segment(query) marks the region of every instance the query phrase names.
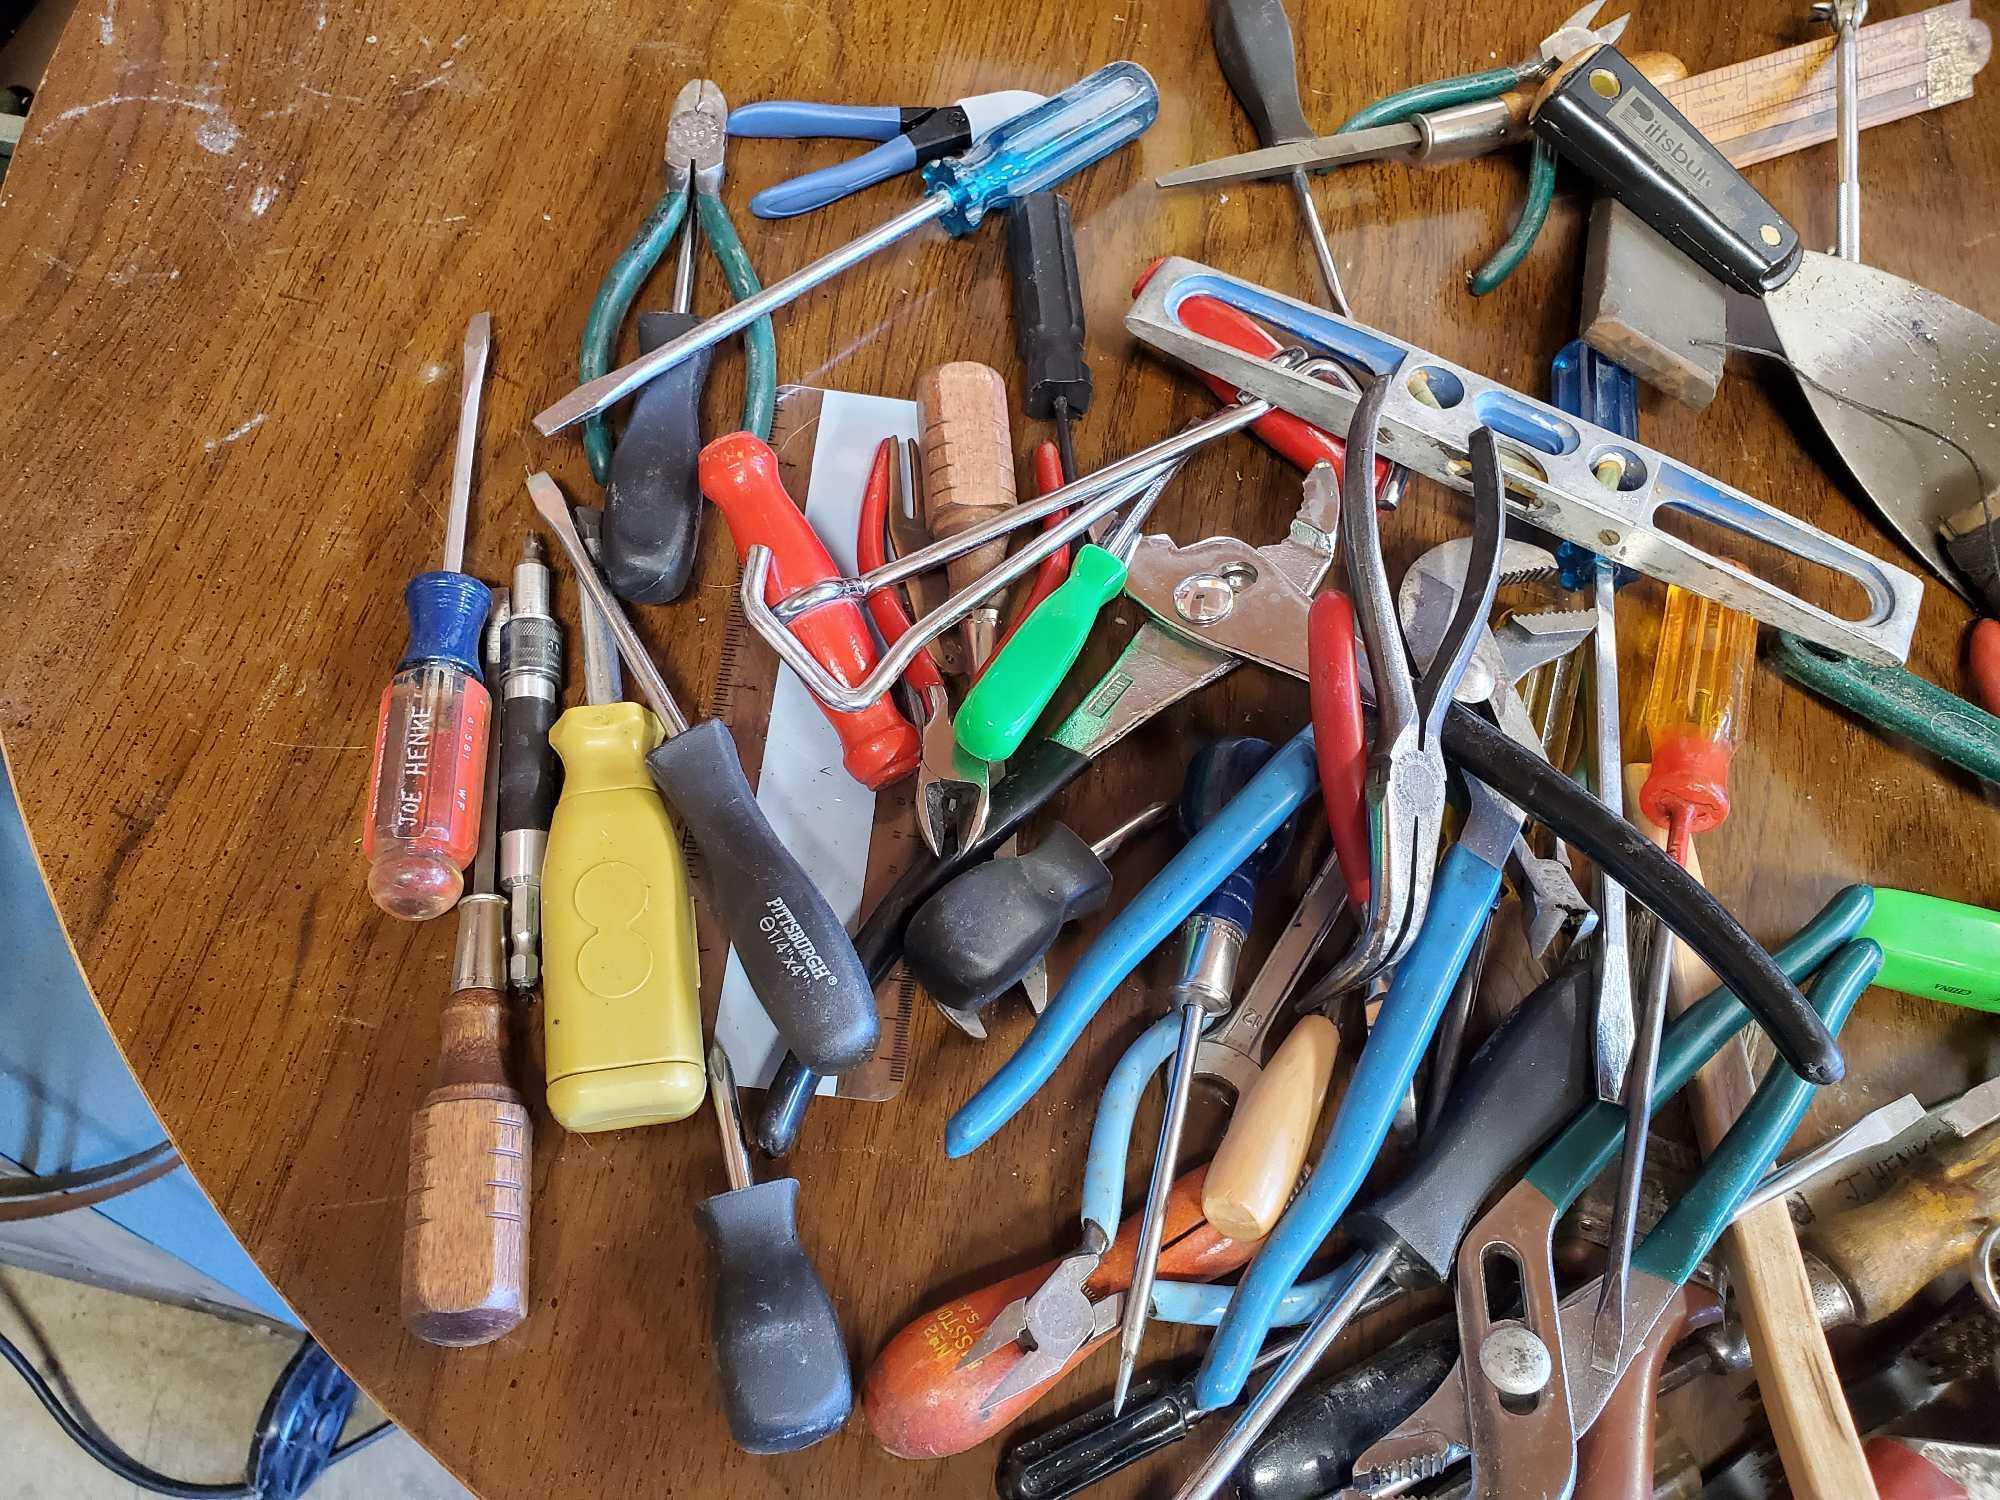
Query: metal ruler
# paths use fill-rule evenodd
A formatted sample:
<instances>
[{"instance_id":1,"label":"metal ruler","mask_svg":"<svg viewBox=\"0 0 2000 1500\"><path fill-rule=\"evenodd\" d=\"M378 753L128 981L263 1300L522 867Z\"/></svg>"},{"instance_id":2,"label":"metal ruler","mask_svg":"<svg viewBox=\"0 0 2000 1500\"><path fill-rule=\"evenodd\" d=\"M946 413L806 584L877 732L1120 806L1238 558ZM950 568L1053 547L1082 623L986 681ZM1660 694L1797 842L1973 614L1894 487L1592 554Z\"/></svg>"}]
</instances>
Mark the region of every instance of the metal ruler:
<instances>
[{"instance_id":1,"label":"metal ruler","mask_svg":"<svg viewBox=\"0 0 2000 1500\"><path fill-rule=\"evenodd\" d=\"M1772 54L1699 74L1662 87L1669 100L1739 168L1834 138L1836 125L1835 83L1831 61L1835 41L1828 35ZM1971 16L1969 0L1956 0L1932 9L1863 26L1858 33L1861 95L1861 125L1865 128L1914 115L1971 96L1974 76L1991 57L1991 28Z\"/></svg>"},{"instance_id":2,"label":"metal ruler","mask_svg":"<svg viewBox=\"0 0 2000 1500\"><path fill-rule=\"evenodd\" d=\"M730 728L751 786L758 786L780 664L749 628L732 587L709 712ZM876 990L882 1041L869 1061L837 1079L834 1090L838 1097L883 1102L898 1096L908 1078L912 1021L918 992L914 980L900 968ZM907 778L877 795L860 911L866 915L897 876L922 853L913 817L914 780ZM779 390L770 442L779 456L781 477L795 502L807 494L825 391L806 387L786 387ZM728 951L727 938L704 902L697 902L697 937L705 1015L715 1017ZM685 845L691 868L699 873L699 857L690 843Z\"/></svg>"}]
</instances>

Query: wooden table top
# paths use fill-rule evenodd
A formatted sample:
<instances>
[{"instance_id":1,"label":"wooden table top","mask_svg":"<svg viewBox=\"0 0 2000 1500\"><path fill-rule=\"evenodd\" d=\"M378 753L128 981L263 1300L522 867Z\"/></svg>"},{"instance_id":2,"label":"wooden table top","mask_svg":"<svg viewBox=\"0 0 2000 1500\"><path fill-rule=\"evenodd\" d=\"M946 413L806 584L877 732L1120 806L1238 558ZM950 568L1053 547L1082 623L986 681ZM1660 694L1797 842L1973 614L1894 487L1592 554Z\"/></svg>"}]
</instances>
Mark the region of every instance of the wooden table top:
<instances>
[{"instance_id":1,"label":"wooden table top","mask_svg":"<svg viewBox=\"0 0 2000 1500\"><path fill-rule=\"evenodd\" d=\"M1310 254L1282 184L1162 194L1155 173L1254 142L1217 72L1200 3L646 6L386 0L370 6L82 7L69 27L6 183L5 409L13 411L14 542L0 559L4 742L56 903L111 1028L196 1176L272 1280L345 1367L411 1432L481 1494L981 1494L995 1449L928 1466L885 1458L860 1422L806 1455L753 1461L726 1441L706 1346L707 1262L688 1209L724 1183L709 1121L612 1136L568 1137L537 1106L530 1319L493 1347L440 1352L405 1337L396 1311L408 1121L431 1076L453 926L389 921L365 897L358 843L376 698L402 641L401 585L435 558L451 456L459 335L470 312L491 308L497 337L469 567L501 581L532 518L519 478L546 465L580 498L592 494L578 446L529 436L526 417L569 388L590 289L660 186L660 136L675 91L703 71L734 101L779 97L916 102L1011 86L1053 90L1111 58L1137 59L1161 84L1160 120L1138 143L1066 186L1076 212L1097 393L1077 441L1086 468L1166 433L1210 404L1190 379L1134 348L1120 324L1134 274L1158 253L1186 253L1295 295L1318 295ZM1129 982L1027 1115L968 1161L942 1158L941 1122L998 1058L919 1013L914 1079L894 1104L821 1104L798 1153L803 1233L835 1297L858 1370L896 1327L936 1299L1069 1247L1095 1086L1156 1001ZM2000 820L1979 785L1873 733L1760 668L1734 818L1703 845L1711 883L1760 937L1775 939L1853 878L2000 905L1991 857ZM1383 329L1535 394L1575 327L1582 199L1571 179L1531 260L1499 293L1475 302L1462 278L1504 235L1526 180L1519 152L1438 171L1356 168L1317 188L1355 306ZM998 230L959 242L925 231L779 315L780 379L902 396L933 361L984 359L1018 382ZM2000 313L1989 207L2000 182L2000 89L1863 137L1868 258L1991 315ZM1646 399L1646 439L1895 562L1907 560L1833 477L1804 403L1783 377L1740 367L1705 414ZM1475 6L1452 15L1370 0L1297 20L1307 111L1326 127L1390 89L1520 56L1557 17ZM1932 1099L1995 1071L1996 1027L1877 991L1850 1028L1853 1080L1823 1097L1814 1119L1836 1124L1908 1085ZM1295 728L1305 713L1300 687L1250 670L1190 699L1064 799L1087 831L1177 781L1190 735ZM908 179L785 224L750 219L747 192L854 148L754 141L731 150L730 204L767 281L910 202ZM1199 455L1155 518L1176 536L1276 537L1297 502L1296 477L1241 439ZM1799 3L1648 3L1626 44L1677 51L1696 72L1817 35ZM704 697L736 568L724 527L712 521L688 602L639 612L671 680ZM1819 246L1834 235L1831 145L1753 168L1753 182ZM1956 686L1967 606L1931 582L1911 667ZM1399 559L1462 527L1461 503L1424 484L1388 530ZM734 422L741 356L727 351L708 392L709 431ZM1024 1033L1026 1010L1009 1001L993 1019L999 1048ZM1067 1389L1071 1402L1109 1387L1108 1354ZM723 295L705 259L697 306ZM1159 1466L1105 1490L1135 1494Z\"/></svg>"}]
</instances>

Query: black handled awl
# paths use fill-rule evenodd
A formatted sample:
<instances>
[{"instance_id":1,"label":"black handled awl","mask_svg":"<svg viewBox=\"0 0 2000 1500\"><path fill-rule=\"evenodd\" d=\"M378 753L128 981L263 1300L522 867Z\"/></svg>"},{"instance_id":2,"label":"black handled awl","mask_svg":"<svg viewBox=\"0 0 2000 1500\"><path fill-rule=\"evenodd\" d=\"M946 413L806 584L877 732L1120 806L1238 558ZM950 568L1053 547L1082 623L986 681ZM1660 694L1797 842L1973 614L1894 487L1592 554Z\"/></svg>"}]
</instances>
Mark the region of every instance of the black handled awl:
<instances>
[{"instance_id":1,"label":"black handled awl","mask_svg":"<svg viewBox=\"0 0 2000 1500\"><path fill-rule=\"evenodd\" d=\"M716 1255L712 1330L725 1413L734 1440L749 1453L768 1454L801 1450L840 1428L852 1408L852 1382L845 1349L831 1299L798 1239L795 1214L799 1182L793 1178L753 1181L732 1070L719 1042L708 1051L709 1078L730 1189L707 1199L696 1210L696 1219Z\"/></svg>"},{"instance_id":2,"label":"black handled awl","mask_svg":"<svg viewBox=\"0 0 2000 1500\"><path fill-rule=\"evenodd\" d=\"M747 782L733 740L720 721L712 718L690 725L582 543L562 492L547 474L534 474L526 481L533 503L562 544L589 602L609 623L628 674L665 729L666 739L646 756L646 767L667 803L693 837L707 866L718 914L755 993L787 1047L815 1071L838 1075L872 1055L881 1032L872 989L845 928L813 882L771 827Z\"/></svg>"}]
</instances>

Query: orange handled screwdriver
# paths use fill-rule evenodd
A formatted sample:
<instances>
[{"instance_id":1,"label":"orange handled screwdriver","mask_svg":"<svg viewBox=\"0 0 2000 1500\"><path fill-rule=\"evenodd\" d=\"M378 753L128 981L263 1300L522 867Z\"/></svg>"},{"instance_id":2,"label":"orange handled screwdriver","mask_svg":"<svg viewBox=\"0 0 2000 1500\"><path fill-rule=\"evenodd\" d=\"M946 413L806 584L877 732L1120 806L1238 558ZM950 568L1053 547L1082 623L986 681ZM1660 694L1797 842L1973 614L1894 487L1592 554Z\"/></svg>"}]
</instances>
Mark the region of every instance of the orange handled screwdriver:
<instances>
[{"instance_id":1,"label":"orange handled screwdriver","mask_svg":"<svg viewBox=\"0 0 2000 1500\"><path fill-rule=\"evenodd\" d=\"M1061 1262L1054 1262L959 1296L918 1317L895 1335L877 1357L864 1380L863 1407L878 1442L890 1453L907 1458L943 1457L969 1450L997 1434L1110 1337L1116 1327L1085 1341L1060 1369L1043 1381L987 1408L984 1401L1026 1353L1006 1347L963 1369L959 1362L991 1321L1014 1300L1034 1294ZM1167 1199L1159 1274L1181 1280L1212 1280L1246 1265L1260 1242L1231 1241L1206 1222L1200 1209L1206 1165L1180 1176ZM1131 1279L1139 1236L1139 1218L1126 1218L1083 1290L1097 1300L1124 1291Z\"/></svg>"},{"instance_id":2,"label":"orange handled screwdriver","mask_svg":"<svg viewBox=\"0 0 2000 1500\"><path fill-rule=\"evenodd\" d=\"M478 842L492 701L481 675L478 647L492 596L484 583L462 572L481 390L490 346L490 314L480 312L468 324L464 344L464 375L442 568L413 577L403 594L409 619L409 642L381 699L362 842L370 896L389 916L424 921L454 907L463 889L463 872Z\"/></svg>"},{"instance_id":3,"label":"orange handled screwdriver","mask_svg":"<svg viewBox=\"0 0 2000 1500\"><path fill-rule=\"evenodd\" d=\"M697 471L701 490L725 516L741 560L754 545L768 546L774 557L766 599L774 604L790 593L838 576L838 571L817 534L783 486L776 456L769 445L748 432L736 432L712 441L700 452ZM884 697L851 714L819 705L843 742L843 765L860 784L876 790L914 771L922 754L918 730ZM876 664L878 652L859 604L838 600L811 611L791 623L796 636L828 671L847 686L862 681Z\"/></svg>"}]
</instances>

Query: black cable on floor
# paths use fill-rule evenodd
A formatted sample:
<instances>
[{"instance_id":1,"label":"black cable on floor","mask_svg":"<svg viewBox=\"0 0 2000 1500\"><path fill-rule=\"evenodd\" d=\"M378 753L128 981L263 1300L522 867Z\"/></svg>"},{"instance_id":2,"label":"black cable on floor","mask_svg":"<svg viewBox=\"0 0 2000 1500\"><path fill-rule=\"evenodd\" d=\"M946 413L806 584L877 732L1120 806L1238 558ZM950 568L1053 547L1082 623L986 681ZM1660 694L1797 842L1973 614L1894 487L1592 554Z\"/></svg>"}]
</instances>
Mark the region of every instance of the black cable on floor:
<instances>
[{"instance_id":1,"label":"black cable on floor","mask_svg":"<svg viewBox=\"0 0 2000 1500\"><path fill-rule=\"evenodd\" d=\"M205 1484L174 1479L142 1465L107 1440L97 1435L67 1407L46 1378L10 1338L0 1332L0 1357L13 1367L64 1433L88 1455L125 1481L152 1493L189 1500L256 1500L257 1492L251 1484ZM330 1467L382 1438L394 1425L386 1421L335 1449L327 1459Z\"/></svg>"}]
</instances>

